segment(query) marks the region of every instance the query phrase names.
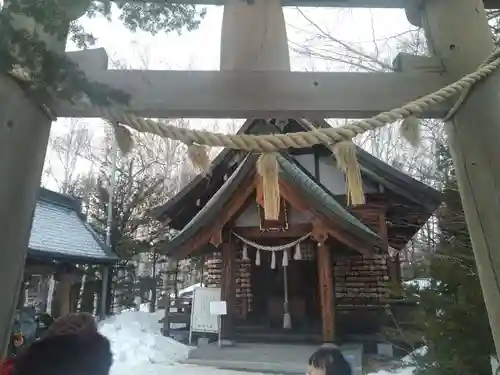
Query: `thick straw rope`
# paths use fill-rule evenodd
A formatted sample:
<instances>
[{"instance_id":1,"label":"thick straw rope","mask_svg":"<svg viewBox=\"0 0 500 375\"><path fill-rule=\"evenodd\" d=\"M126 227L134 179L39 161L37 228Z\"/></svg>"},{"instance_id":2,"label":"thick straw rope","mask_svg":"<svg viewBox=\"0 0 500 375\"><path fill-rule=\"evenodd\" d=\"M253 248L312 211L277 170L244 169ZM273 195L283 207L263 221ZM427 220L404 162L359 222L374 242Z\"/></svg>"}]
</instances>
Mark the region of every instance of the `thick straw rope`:
<instances>
[{"instance_id":1,"label":"thick straw rope","mask_svg":"<svg viewBox=\"0 0 500 375\"><path fill-rule=\"evenodd\" d=\"M376 129L406 118L420 115L427 109L450 99L457 95L462 95L445 119L449 120L457 111L474 85L490 75L500 67L500 50L495 50L476 71L465 76L461 79L433 93L424 96L401 107L377 115L372 118L353 122L337 128L324 128L296 133L259 135L241 134L234 135L179 128L156 121L138 117L130 113L111 108L101 108L102 117L114 123L126 125L140 132L156 134L162 137L180 141L188 145L195 144L213 147L222 147L246 151L269 152L292 148L305 148L319 144L330 145L351 139L370 130Z\"/></svg>"}]
</instances>

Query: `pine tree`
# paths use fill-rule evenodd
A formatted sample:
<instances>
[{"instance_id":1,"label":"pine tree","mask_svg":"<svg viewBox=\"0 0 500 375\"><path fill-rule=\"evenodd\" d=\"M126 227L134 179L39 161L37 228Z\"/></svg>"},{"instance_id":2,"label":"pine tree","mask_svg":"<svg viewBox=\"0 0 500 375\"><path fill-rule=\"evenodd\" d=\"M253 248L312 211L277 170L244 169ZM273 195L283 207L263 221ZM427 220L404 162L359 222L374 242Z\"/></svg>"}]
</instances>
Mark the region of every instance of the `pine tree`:
<instances>
[{"instance_id":1,"label":"pine tree","mask_svg":"<svg viewBox=\"0 0 500 375\"><path fill-rule=\"evenodd\" d=\"M494 351L493 341L477 272L471 243L466 224L454 170L449 152L446 146L440 146L439 151L439 168L442 174L443 188L443 204L438 215L440 234L436 253L431 255L429 275L431 282L430 288L419 291L419 314L417 322L423 332L428 349L426 354L418 360L420 367L419 374L426 375L491 375L489 357Z\"/></svg>"}]
</instances>

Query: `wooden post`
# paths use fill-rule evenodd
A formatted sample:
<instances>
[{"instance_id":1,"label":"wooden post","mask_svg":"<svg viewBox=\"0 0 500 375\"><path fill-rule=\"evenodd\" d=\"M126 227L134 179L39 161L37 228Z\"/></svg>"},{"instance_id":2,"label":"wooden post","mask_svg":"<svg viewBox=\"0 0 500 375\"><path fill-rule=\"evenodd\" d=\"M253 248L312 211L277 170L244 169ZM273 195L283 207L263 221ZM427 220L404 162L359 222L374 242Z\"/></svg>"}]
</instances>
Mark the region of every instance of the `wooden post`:
<instances>
[{"instance_id":1,"label":"wooden post","mask_svg":"<svg viewBox=\"0 0 500 375\"><path fill-rule=\"evenodd\" d=\"M49 136L51 122L49 118L30 101L16 83L9 77L0 75L0 234L2 243L0 269L0 337L0 358L5 352L9 339L16 304L23 276L24 264L27 252L33 215Z\"/></svg>"},{"instance_id":2,"label":"wooden post","mask_svg":"<svg viewBox=\"0 0 500 375\"><path fill-rule=\"evenodd\" d=\"M41 177L51 124L51 120L40 108L32 102L9 76L0 75L0 235L2 241L1 257L4 261L0 262L0 342L0 358L6 352L8 344L18 293L23 276L23 270L30 236L31 224ZM15 27L23 28L32 33L36 27L37 31L44 39L51 50L63 52L65 47L65 41L51 35L44 34L42 25L36 25L33 19L25 16L13 15L13 23ZM79 3L67 5L67 19L76 19L84 13Z\"/></svg>"},{"instance_id":3,"label":"wooden post","mask_svg":"<svg viewBox=\"0 0 500 375\"><path fill-rule=\"evenodd\" d=\"M109 283L109 265L101 265L101 283L99 311L99 317L101 320L105 318L107 314L108 308L108 295L109 287L108 289Z\"/></svg>"},{"instance_id":4,"label":"wooden post","mask_svg":"<svg viewBox=\"0 0 500 375\"><path fill-rule=\"evenodd\" d=\"M235 300L235 270L236 264L234 244L232 240L232 236L228 233L223 236L224 240L221 245L222 259L221 290L221 299L227 302L227 315L222 317L222 339L232 339L234 332L234 322Z\"/></svg>"},{"instance_id":5,"label":"wooden post","mask_svg":"<svg viewBox=\"0 0 500 375\"><path fill-rule=\"evenodd\" d=\"M58 310L58 316L63 316L69 314L71 311L71 288L74 277L72 274L64 272L60 276L58 282L56 286L56 295Z\"/></svg>"},{"instance_id":6,"label":"wooden post","mask_svg":"<svg viewBox=\"0 0 500 375\"><path fill-rule=\"evenodd\" d=\"M500 232L497 227L500 220L500 147L500 111L498 107L500 100L498 88L500 84L500 72L497 72L473 89L469 97L453 119L445 125L456 173L484 297L497 353L500 356ZM445 68L444 78L446 82L451 82L474 70L495 48L482 0L434 0L424 2L422 18L431 53L440 58Z\"/></svg>"},{"instance_id":7,"label":"wooden post","mask_svg":"<svg viewBox=\"0 0 500 375\"><path fill-rule=\"evenodd\" d=\"M274 71L290 71L290 63L285 21L282 8L281 0L255 0L251 1L229 0L225 3L221 39L221 47L220 66L221 70Z\"/></svg>"},{"instance_id":8,"label":"wooden post","mask_svg":"<svg viewBox=\"0 0 500 375\"><path fill-rule=\"evenodd\" d=\"M333 266L331 260L331 255L328 247L323 240L322 242L318 242L317 260L318 268L320 297L321 305L321 310L323 330L323 341L328 342L333 342L336 338L335 315L334 295L333 274Z\"/></svg>"}]
</instances>

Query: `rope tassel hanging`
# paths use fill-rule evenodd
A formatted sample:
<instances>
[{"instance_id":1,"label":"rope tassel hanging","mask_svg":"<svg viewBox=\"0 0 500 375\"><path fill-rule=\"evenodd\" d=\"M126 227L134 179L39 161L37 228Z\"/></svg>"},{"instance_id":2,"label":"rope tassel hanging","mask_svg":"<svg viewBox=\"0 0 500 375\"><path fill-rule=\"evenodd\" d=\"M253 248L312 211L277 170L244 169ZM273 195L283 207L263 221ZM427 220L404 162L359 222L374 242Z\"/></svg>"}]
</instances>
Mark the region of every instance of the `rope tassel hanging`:
<instances>
[{"instance_id":1,"label":"rope tassel hanging","mask_svg":"<svg viewBox=\"0 0 500 375\"><path fill-rule=\"evenodd\" d=\"M195 169L201 172L206 171L210 164L210 160L208 154L207 147L203 146L194 143L188 144L187 153L189 158Z\"/></svg>"},{"instance_id":2,"label":"rope tassel hanging","mask_svg":"<svg viewBox=\"0 0 500 375\"><path fill-rule=\"evenodd\" d=\"M336 159L338 168L344 172L346 180L346 186L347 190L346 194L347 198L347 204L355 206L365 204L365 200L359 163L357 159L356 148L352 141L343 141L335 144L332 150Z\"/></svg>"},{"instance_id":3,"label":"rope tassel hanging","mask_svg":"<svg viewBox=\"0 0 500 375\"><path fill-rule=\"evenodd\" d=\"M261 178L264 209L264 216L266 220L278 220L280 211L280 202L279 179L279 168L277 158L277 154L273 152L274 153L265 153L261 155L257 161L257 171Z\"/></svg>"},{"instance_id":4,"label":"rope tassel hanging","mask_svg":"<svg viewBox=\"0 0 500 375\"><path fill-rule=\"evenodd\" d=\"M124 156L131 152L134 142L130 130L126 127L119 124L113 125L116 140L118 147Z\"/></svg>"},{"instance_id":5,"label":"rope tassel hanging","mask_svg":"<svg viewBox=\"0 0 500 375\"><path fill-rule=\"evenodd\" d=\"M420 143L421 137L421 133L420 120L415 116L410 116L402 120L400 128L400 134L412 147L416 148Z\"/></svg>"},{"instance_id":6,"label":"rope tassel hanging","mask_svg":"<svg viewBox=\"0 0 500 375\"><path fill-rule=\"evenodd\" d=\"M275 269L276 267L276 256L275 251L272 251L271 258L271 269Z\"/></svg>"}]
</instances>

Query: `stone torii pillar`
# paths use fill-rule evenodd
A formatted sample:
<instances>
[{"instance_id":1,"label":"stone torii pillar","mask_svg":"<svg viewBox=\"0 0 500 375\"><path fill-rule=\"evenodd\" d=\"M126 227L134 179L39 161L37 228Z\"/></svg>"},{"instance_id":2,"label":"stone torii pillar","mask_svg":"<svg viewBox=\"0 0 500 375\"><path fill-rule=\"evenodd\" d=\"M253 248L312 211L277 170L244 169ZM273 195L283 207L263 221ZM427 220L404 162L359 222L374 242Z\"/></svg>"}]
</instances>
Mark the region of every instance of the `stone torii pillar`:
<instances>
[{"instance_id":1,"label":"stone torii pillar","mask_svg":"<svg viewBox=\"0 0 500 375\"><path fill-rule=\"evenodd\" d=\"M498 108L500 101L500 72L497 71L473 89L466 101L451 121L446 124L446 130L456 172L463 205L471 239L482 289L498 357L500 353L500 163L500 112ZM424 0L407 11L409 21L425 29L430 53L441 60L444 67L444 83L450 83L475 70L493 51L495 47L482 0Z\"/></svg>"},{"instance_id":2,"label":"stone torii pillar","mask_svg":"<svg viewBox=\"0 0 500 375\"><path fill-rule=\"evenodd\" d=\"M5 354L9 340L18 294L22 280L25 260L30 236L31 225L47 147L52 119L42 108L33 102L10 76L0 74L0 237L1 241L0 254L0 358ZM64 52L66 41L50 35L43 34L43 26L35 24L33 19L20 15L15 17L16 26L32 32L36 29L44 38L49 48L58 52ZM68 6L67 13L68 20L77 19L84 13L84 9L72 9Z\"/></svg>"}]
</instances>

